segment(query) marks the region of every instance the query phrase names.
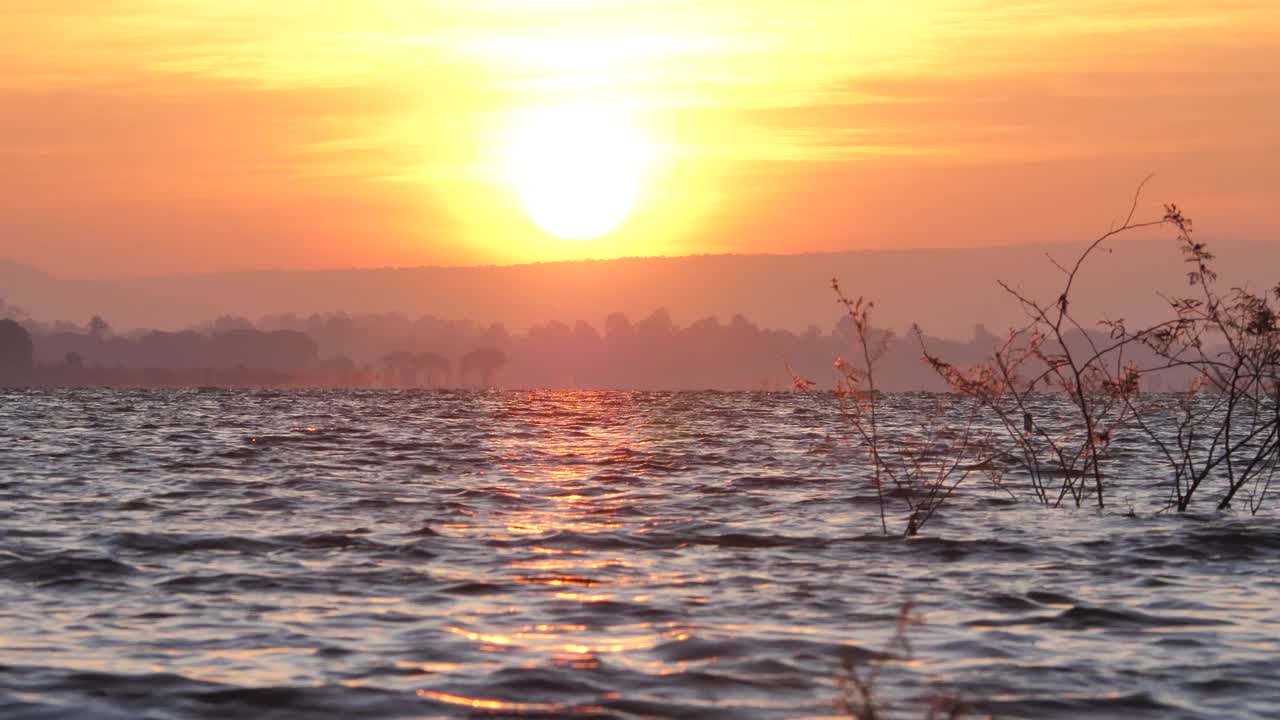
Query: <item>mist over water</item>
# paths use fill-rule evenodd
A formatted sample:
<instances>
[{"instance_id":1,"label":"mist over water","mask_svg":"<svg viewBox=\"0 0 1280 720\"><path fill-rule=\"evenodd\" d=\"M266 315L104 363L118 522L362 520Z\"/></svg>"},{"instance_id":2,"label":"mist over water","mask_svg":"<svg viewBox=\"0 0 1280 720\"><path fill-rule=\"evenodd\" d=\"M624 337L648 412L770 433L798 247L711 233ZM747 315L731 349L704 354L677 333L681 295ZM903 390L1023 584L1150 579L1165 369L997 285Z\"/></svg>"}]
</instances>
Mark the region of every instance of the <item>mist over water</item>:
<instances>
[{"instance_id":1,"label":"mist over water","mask_svg":"<svg viewBox=\"0 0 1280 720\"><path fill-rule=\"evenodd\" d=\"M906 601L926 622L909 630L914 660L886 665L880 688L892 703L919 709L939 692L954 692L998 717L1263 718L1279 716L1280 534L1274 512L1155 514L1165 472L1157 458L1123 444L1106 511L1043 508L985 486L962 487L918 539L882 538L867 459L829 404L785 393L298 391L30 391L0 391L0 717L438 717L793 718L833 716L841 662L883 648ZM885 423L910 424L923 406L919 395L888 397Z\"/></svg>"},{"instance_id":2,"label":"mist over water","mask_svg":"<svg viewBox=\"0 0 1280 720\"><path fill-rule=\"evenodd\" d=\"M1078 255L1095 228L1087 234L1072 238L1070 243L958 249L885 249L820 254L660 257L471 268L434 267L313 272L287 271L163 276L91 281L62 278L0 260L0 299L44 322L67 321L82 323L96 313L122 332L141 328L179 331L227 315L255 320L264 328L285 327L288 316L332 315L339 310L353 317L399 313L408 317L439 316L451 321L471 320L480 329L499 322L516 335L541 324L586 322L603 332L608 313L622 313L637 322L663 307L680 327L711 316L727 323L738 313L765 328L802 333L815 322L825 330L839 315L829 285L835 276L849 292L875 300L877 325L904 333L915 323L935 337L968 340L977 321L998 332L1026 321L1020 308L997 284L1003 280L1038 297L1058 289L1061 274L1045 255L1064 263ZM1164 317L1168 305L1156 293L1179 294L1185 284L1183 258L1171 236L1117 241L1079 279L1076 306L1083 318L1115 318L1117 312L1133 324ZM1215 235L1211 240L1219 272L1234 283L1259 289L1274 286L1273 268L1280 264L1280 246L1264 235L1235 241ZM1044 239L1038 226L1020 242ZM933 247L950 239L945 231L928 244ZM791 228L779 228L778 237L787 237Z\"/></svg>"}]
</instances>

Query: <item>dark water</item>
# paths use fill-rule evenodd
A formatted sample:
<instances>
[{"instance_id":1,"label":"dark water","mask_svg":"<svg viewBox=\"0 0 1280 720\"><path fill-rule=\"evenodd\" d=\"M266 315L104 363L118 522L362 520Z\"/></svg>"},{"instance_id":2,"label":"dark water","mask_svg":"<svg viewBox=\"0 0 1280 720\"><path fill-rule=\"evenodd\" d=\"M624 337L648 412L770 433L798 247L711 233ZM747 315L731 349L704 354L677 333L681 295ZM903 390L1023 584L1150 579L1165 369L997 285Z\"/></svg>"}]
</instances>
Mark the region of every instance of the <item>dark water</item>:
<instances>
[{"instance_id":1,"label":"dark water","mask_svg":"<svg viewBox=\"0 0 1280 720\"><path fill-rule=\"evenodd\" d=\"M7 718L394 717L814 718L834 716L840 665L883 646L907 600L926 622L910 630L912 661L887 664L879 686L888 700L910 709L945 691L959 694L997 717L1280 718L1280 529L1274 516L1212 513L1128 517L1089 510L1051 510L986 491L961 492L919 539L882 539L861 456L834 418L803 397L775 394L221 392L96 392L0 392L0 716ZM1147 486L1158 470L1133 456L1115 502L1147 510Z\"/></svg>"}]
</instances>

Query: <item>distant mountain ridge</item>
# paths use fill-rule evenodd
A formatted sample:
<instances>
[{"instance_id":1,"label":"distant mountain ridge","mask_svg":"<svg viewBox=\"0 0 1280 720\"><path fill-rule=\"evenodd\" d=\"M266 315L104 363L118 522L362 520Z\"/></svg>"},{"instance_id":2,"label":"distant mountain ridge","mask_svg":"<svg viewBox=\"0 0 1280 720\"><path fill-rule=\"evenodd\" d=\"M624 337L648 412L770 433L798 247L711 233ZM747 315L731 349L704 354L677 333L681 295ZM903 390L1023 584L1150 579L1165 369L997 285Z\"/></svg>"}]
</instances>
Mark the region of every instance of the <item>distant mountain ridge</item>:
<instances>
[{"instance_id":1,"label":"distant mountain ridge","mask_svg":"<svg viewBox=\"0 0 1280 720\"><path fill-rule=\"evenodd\" d=\"M713 315L726 321L739 313L763 327L801 331L811 324L828 329L839 315L829 283L836 276L847 293L866 296L876 303L876 324L902 330L917 322L935 336L969 338L976 323L998 330L1020 320L1020 311L996 283L1001 279L1042 298L1060 284L1061 274L1045 257L1047 252L1062 262L1074 259L1084 245L1023 245L969 249L873 250L797 255L714 255L570 261L508 266L393 268L314 271L274 270L93 280L59 278L21 264L0 260L0 301L22 308L36 320L85 322L92 314L103 315L115 328L181 329L225 315L256 319L266 315L342 312L357 314L392 312L504 324L514 332L551 319L569 323L582 319L599 326L608 312L622 312L635 319L665 307L678 324ZM1086 317L1150 319L1163 309L1156 291L1177 292L1186 284L1182 258L1172 240L1126 239L1111 243L1111 251L1093 256L1079 279L1078 306ZM1228 241L1211 243L1224 284L1270 287L1280 280L1280 243Z\"/></svg>"}]
</instances>

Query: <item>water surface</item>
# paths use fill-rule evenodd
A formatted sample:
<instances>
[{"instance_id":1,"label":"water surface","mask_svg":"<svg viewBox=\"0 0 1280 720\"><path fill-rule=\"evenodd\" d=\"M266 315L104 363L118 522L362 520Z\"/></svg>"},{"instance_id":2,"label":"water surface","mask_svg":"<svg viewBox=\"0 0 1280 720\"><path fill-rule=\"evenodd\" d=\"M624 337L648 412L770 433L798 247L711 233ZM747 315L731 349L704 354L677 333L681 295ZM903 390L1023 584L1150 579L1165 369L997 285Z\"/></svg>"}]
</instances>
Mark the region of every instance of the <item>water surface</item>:
<instances>
[{"instance_id":1,"label":"water surface","mask_svg":"<svg viewBox=\"0 0 1280 720\"><path fill-rule=\"evenodd\" d=\"M0 391L0 718L333 717L813 718L834 716L841 667L885 646L905 602L925 621L910 629L912 661L887 665L879 686L889 702L915 710L939 693L956 693L998 717L1280 717L1280 530L1274 514L1151 514L1155 460L1130 451L1112 503L1140 514L1045 508L982 487L960 492L918 539L882 538L864 456L827 405L789 394L568 392L247 392L193 391ZM909 422L918 405L907 396L889 398L889 421Z\"/></svg>"}]
</instances>

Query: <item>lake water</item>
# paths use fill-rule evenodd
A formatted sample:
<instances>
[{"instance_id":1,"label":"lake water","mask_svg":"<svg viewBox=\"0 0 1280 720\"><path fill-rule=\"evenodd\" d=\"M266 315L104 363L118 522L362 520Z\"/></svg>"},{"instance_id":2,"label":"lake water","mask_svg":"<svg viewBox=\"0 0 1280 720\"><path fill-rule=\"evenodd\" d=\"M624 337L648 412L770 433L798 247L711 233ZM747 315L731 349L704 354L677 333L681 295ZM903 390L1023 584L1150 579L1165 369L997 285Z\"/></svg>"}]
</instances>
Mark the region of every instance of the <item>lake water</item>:
<instances>
[{"instance_id":1,"label":"lake water","mask_svg":"<svg viewBox=\"0 0 1280 720\"><path fill-rule=\"evenodd\" d=\"M995 717L1280 718L1280 529L1275 514L1220 513L1156 514L1151 484L1164 470L1130 451L1113 493L1115 511L1049 509L983 488L961 489L918 538L882 538L864 456L827 405L789 393L0 391L0 718L375 717L815 718L836 716L842 666L886 645L905 602L924 623L909 628L911 660L884 664L878 692L907 717L920 717L931 697L954 693ZM910 419L911 399L890 397L886 413Z\"/></svg>"}]
</instances>

